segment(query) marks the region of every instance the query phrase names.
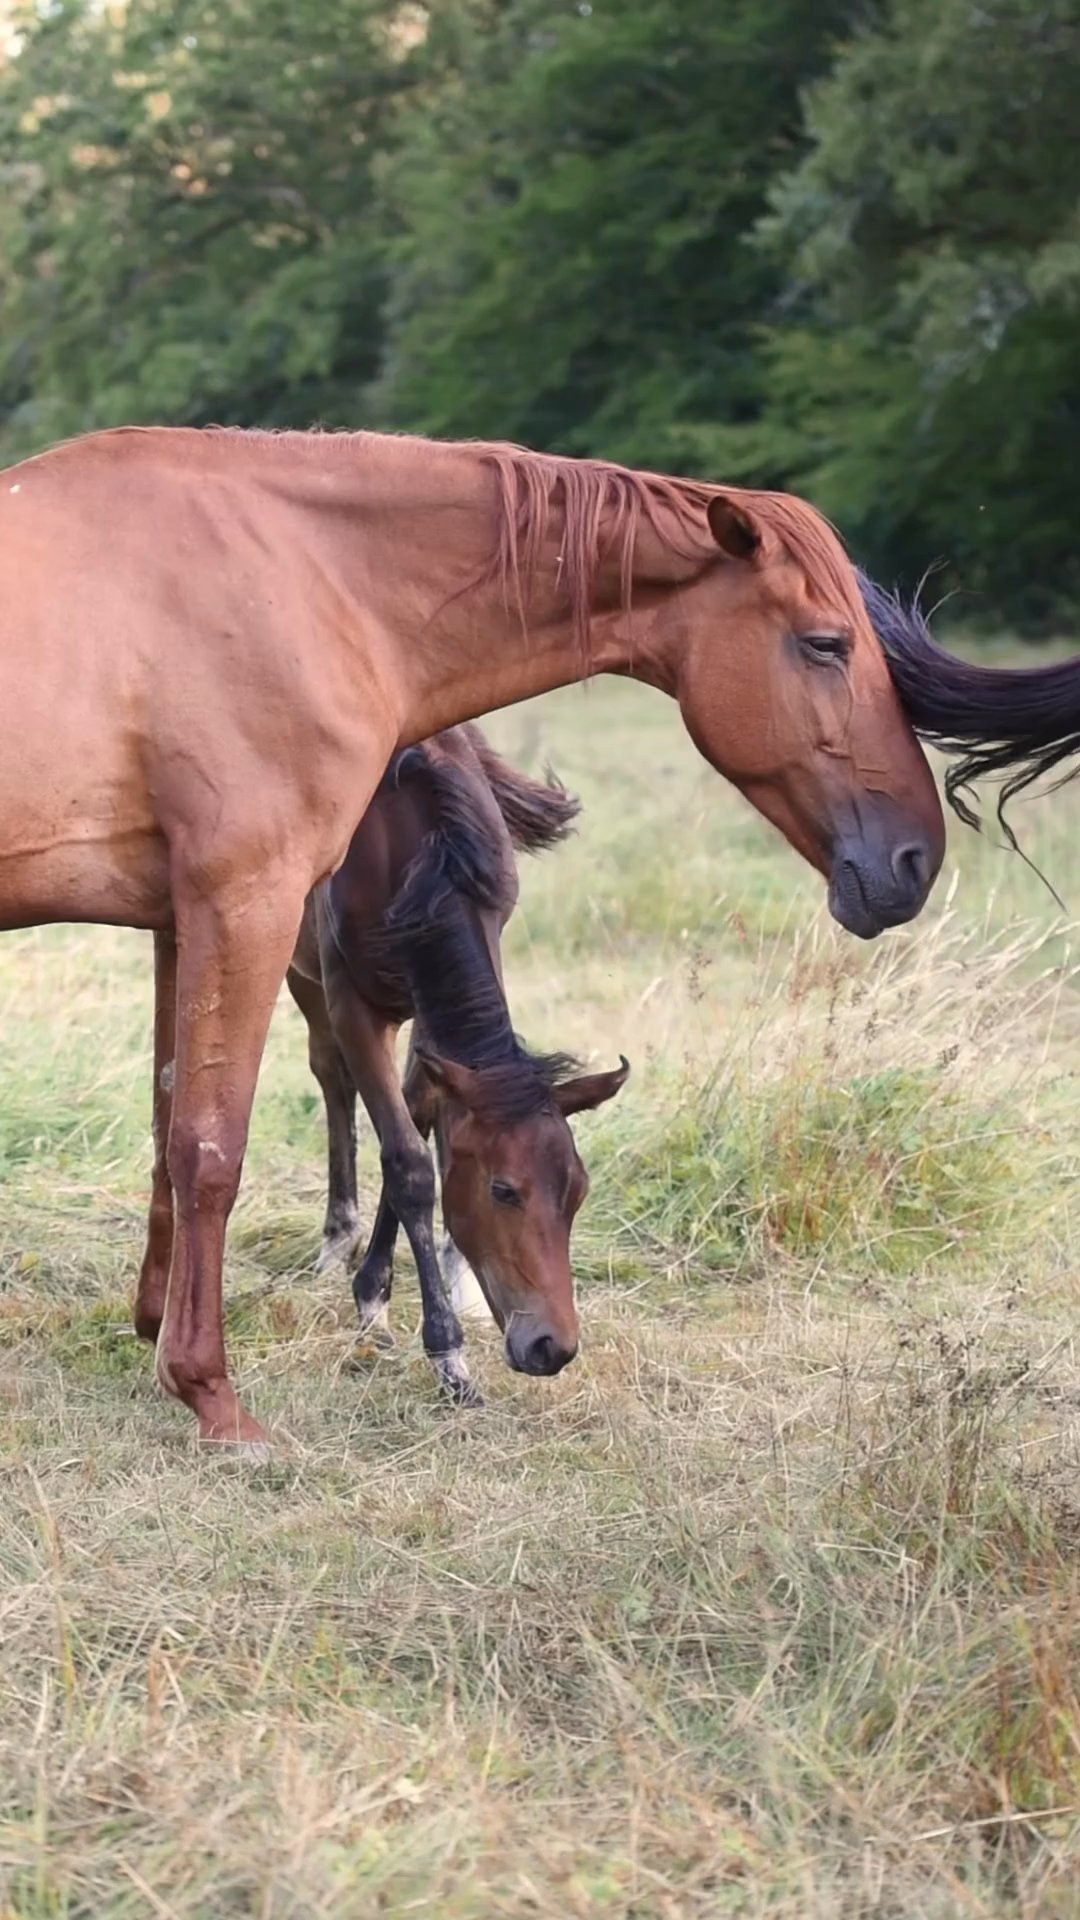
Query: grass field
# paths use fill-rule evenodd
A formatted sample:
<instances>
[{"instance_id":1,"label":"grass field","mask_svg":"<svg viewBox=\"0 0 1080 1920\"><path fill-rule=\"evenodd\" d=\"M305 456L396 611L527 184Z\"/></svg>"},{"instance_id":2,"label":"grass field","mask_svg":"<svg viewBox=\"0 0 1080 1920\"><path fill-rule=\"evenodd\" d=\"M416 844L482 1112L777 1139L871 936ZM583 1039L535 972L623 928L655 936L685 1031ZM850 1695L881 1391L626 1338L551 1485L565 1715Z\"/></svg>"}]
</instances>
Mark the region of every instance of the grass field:
<instances>
[{"instance_id":1,"label":"grass field","mask_svg":"<svg viewBox=\"0 0 1080 1920\"><path fill-rule=\"evenodd\" d=\"M694 758L667 703L630 686L603 684L502 715L490 731L532 768L549 757L587 804L578 840L528 871L508 957L514 1012L529 1039L635 1068L621 1099L579 1129L594 1188L576 1237L584 1335L581 1359L554 1383L510 1376L493 1333L469 1331L487 1411L457 1416L440 1405L418 1345L416 1288L403 1265L394 1312L400 1348L362 1375L350 1371L351 1301L341 1276L316 1277L324 1142L299 1019L283 998L264 1070L229 1264L231 1354L247 1401L281 1436L269 1466L199 1456L186 1415L154 1393L150 1359L127 1325L149 1167L150 940L55 928L0 942L0 1916L29 1920L407 1915L486 1916L1074 1916L1080 1909L1080 1229L1076 1201L1080 999L1058 910L1025 866L956 826L934 904L916 927L864 948L831 929L816 879ZM1080 910L1080 790L1018 810L1026 845Z\"/></svg>"}]
</instances>

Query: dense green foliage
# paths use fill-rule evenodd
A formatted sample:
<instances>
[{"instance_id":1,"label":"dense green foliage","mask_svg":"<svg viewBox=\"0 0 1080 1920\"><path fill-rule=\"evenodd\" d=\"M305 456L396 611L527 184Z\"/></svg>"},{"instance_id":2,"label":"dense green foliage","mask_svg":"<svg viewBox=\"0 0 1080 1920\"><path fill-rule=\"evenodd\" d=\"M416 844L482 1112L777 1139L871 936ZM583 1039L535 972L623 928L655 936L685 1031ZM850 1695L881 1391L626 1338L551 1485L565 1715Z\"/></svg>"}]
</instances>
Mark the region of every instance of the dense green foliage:
<instances>
[{"instance_id":1,"label":"dense green foliage","mask_svg":"<svg viewBox=\"0 0 1080 1920\"><path fill-rule=\"evenodd\" d=\"M1080 415L1080 148L1070 120L1080 73L1080 0L776 0L441 0L427 9L398 0L61 0L35 1L0 80L0 453L10 459L61 435L120 420L370 423L487 436L805 490L833 515L876 571L912 577L941 556L965 606L1044 625L1080 600L1080 465L1072 452Z\"/></svg>"},{"instance_id":2,"label":"dense green foliage","mask_svg":"<svg viewBox=\"0 0 1080 1920\"><path fill-rule=\"evenodd\" d=\"M806 103L810 146L799 167L778 180L762 238L792 288L783 316L772 321L766 346L768 407L743 456L805 487L855 535L871 564L917 569L937 553L955 561L959 582L1035 621L1080 596L1080 152L1075 116L1080 67L1080 10L1074 0L890 0L876 28L856 36Z\"/></svg>"},{"instance_id":3,"label":"dense green foliage","mask_svg":"<svg viewBox=\"0 0 1080 1920\"><path fill-rule=\"evenodd\" d=\"M68 0L46 9L0 87L0 153L6 180L0 212L0 400L3 452L11 456L85 428L128 421L298 423L358 416L361 391L378 366L386 274L372 178L397 98L410 76L386 38L387 7L376 0L322 0L312 8L282 0L133 0L123 13L103 12L94 0Z\"/></svg>"}]
</instances>

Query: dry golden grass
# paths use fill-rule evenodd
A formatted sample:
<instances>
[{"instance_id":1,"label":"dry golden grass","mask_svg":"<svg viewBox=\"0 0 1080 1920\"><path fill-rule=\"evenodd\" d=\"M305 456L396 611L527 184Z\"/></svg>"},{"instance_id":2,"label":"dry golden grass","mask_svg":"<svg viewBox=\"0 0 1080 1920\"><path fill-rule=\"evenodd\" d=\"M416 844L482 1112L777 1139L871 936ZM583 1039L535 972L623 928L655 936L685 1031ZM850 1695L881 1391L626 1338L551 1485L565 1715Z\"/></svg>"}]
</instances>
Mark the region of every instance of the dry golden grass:
<instances>
[{"instance_id":1,"label":"dry golden grass","mask_svg":"<svg viewBox=\"0 0 1080 1920\"><path fill-rule=\"evenodd\" d=\"M411 1274L398 1283L399 1350L363 1377L348 1372L351 1304L343 1280L312 1275L322 1200L322 1127L298 1021L284 1003L272 1035L229 1261L231 1351L246 1397L282 1436L275 1460L259 1469L198 1456L183 1412L159 1399L127 1318L148 1170L149 949L138 936L50 929L0 943L0 1172L0 1914L30 1920L406 1915L509 1916L1073 1916L1080 1851L1080 1395L1073 1081L1080 1045L1069 937L1028 871L957 828L936 905L919 926L866 950L827 928L814 879L694 759L665 703L631 688L601 686L504 715L492 731L533 766L549 754L588 803L580 839L529 872L508 966L519 1025L536 1041L635 1063L621 1101L581 1129L595 1185L578 1237L585 1339L581 1360L553 1384L512 1378L484 1330L469 1335L488 1410L456 1417L439 1404L419 1349ZM1067 897L1075 885L1080 798L1066 792L1023 813L1025 838Z\"/></svg>"}]
</instances>

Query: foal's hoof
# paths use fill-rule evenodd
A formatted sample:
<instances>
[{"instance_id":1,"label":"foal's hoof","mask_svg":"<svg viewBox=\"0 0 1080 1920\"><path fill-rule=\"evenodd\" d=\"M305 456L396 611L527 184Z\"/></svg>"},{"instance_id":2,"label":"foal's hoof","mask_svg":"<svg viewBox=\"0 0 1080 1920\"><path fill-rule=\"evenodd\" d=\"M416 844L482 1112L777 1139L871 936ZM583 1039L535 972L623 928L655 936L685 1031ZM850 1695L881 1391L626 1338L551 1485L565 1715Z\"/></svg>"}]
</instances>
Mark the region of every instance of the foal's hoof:
<instances>
[{"instance_id":1,"label":"foal's hoof","mask_svg":"<svg viewBox=\"0 0 1080 1920\"><path fill-rule=\"evenodd\" d=\"M349 1357L348 1366L350 1371L363 1371L382 1356L395 1350L396 1342L388 1324L385 1306L366 1324L362 1324Z\"/></svg>"},{"instance_id":2,"label":"foal's hoof","mask_svg":"<svg viewBox=\"0 0 1080 1920\"><path fill-rule=\"evenodd\" d=\"M197 1416L199 1449L228 1453L231 1457L244 1459L269 1458L271 1449L269 1436L261 1424L245 1410L229 1382L225 1381L208 1388L197 1390L188 1403ZM163 1362L159 1343L156 1370L160 1383L175 1392L175 1382Z\"/></svg>"},{"instance_id":3,"label":"foal's hoof","mask_svg":"<svg viewBox=\"0 0 1080 1920\"><path fill-rule=\"evenodd\" d=\"M345 1362L345 1371L357 1374L365 1373L381 1359L396 1348L393 1339L384 1338L378 1339L368 1336L363 1336L358 1339L349 1353Z\"/></svg>"},{"instance_id":4,"label":"foal's hoof","mask_svg":"<svg viewBox=\"0 0 1080 1920\"><path fill-rule=\"evenodd\" d=\"M484 1402L482 1394L470 1375L464 1358L460 1351L454 1351L443 1355L433 1356L436 1370L441 1388L453 1404L460 1407L474 1409L483 1408Z\"/></svg>"},{"instance_id":5,"label":"foal's hoof","mask_svg":"<svg viewBox=\"0 0 1080 1920\"><path fill-rule=\"evenodd\" d=\"M356 1224L344 1226L332 1233L325 1235L315 1265L315 1275L321 1275L342 1267L348 1271L357 1249L359 1228Z\"/></svg>"}]
</instances>

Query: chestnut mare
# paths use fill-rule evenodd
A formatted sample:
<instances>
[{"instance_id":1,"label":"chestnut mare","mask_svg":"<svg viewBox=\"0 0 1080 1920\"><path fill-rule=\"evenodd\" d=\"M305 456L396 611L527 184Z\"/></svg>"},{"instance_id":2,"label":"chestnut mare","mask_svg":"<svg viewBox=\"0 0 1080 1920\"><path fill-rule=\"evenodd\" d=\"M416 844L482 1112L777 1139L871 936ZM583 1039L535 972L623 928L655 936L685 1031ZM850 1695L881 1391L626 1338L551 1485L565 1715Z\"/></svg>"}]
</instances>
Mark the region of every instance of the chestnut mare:
<instances>
[{"instance_id":1,"label":"chestnut mare","mask_svg":"<svg viewBox=\"0 0 1080 1920\"><path fill-rule=\"evenodd\" d=\"M362 1329L384 1333L398 1224L403 1224L416 1261L423 1303L423 1342L444 1387L456 1401L479 1404L462 1354L463 1334L444 1287L433 1235L434 1175L424 1139L434 1130L441 1173L444 1223L479 1281L516 1371L553 1375L574 1357L579 1337L569 1254L570 1229L589 1187L567 1120L617 1094L629 1068L581 1075L566 1056L531 1054L514 1035L502 987L499 940L519 894L514 849L537 852L566 838L579 805L559 788L530 780L496 755L476 728L462 726L394 757L338 872L310 896L287 982L308 1024L311 1067L324 1093L329 1145L329 1187L324 1244L349 1251L357 1236L354 1099L359 1092L380 1140L383 1188L368 1248L352 1282ZM415 1022L404 1089L395 1062L395 1036L408 1018ZM168 1176L160 1149L155 1187L166 1192Z\"/></svg>"},{"instance_id":2,"label":"chestnut mare","mask_svg":"<svg viewBox=\"0 0 1080 1920\"><path fill-rule=\"evenodd\" d=\"M944 823L935 783L902 708L842 544L812 508L791 496L720 488L485 444L438 444L411 438L146 428L92 434L8 469L0 483L0 705L9 739L0 761L0 927L55 921L110 922L155 930L158 1056L175 1061L167 1160L176 1206L168 1280L159 1264L139 1294L140 1324L158 1324L157 1377L194 1412L202 1439L240 1444L265 1440L228 1379L222 1321L222 1256L266 1033L311 889L338 867L393 753L455 724L600 671L631 675L675 697L696 746L828 880L830 908L843 926L866 938L920 911L944 854Z\"/></svg>"}]
</instances>

